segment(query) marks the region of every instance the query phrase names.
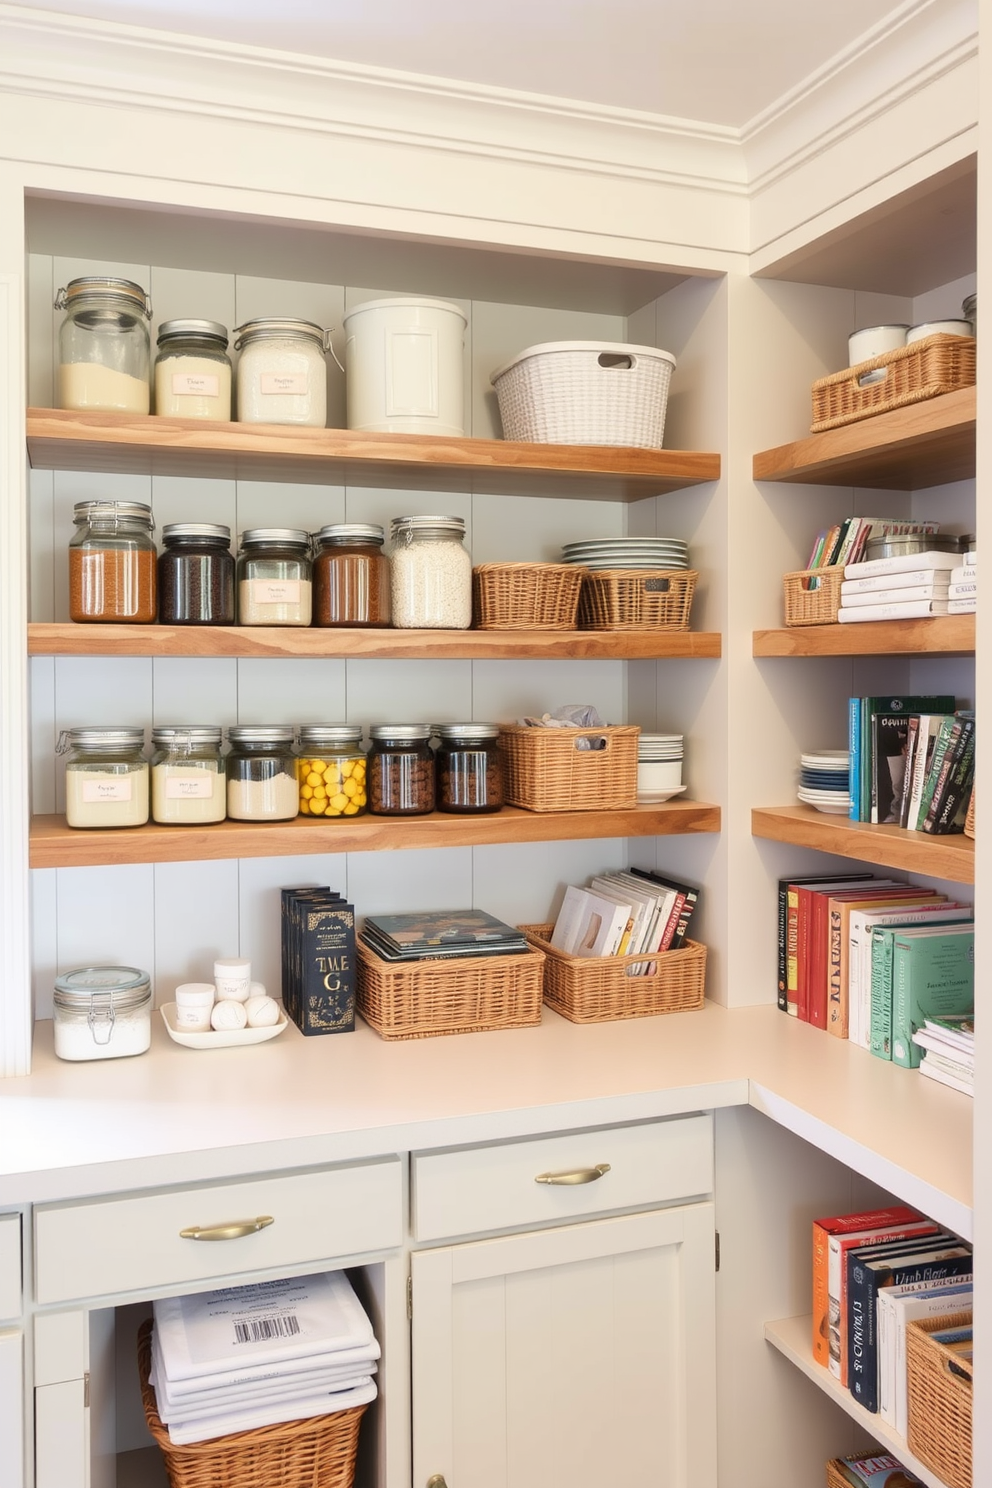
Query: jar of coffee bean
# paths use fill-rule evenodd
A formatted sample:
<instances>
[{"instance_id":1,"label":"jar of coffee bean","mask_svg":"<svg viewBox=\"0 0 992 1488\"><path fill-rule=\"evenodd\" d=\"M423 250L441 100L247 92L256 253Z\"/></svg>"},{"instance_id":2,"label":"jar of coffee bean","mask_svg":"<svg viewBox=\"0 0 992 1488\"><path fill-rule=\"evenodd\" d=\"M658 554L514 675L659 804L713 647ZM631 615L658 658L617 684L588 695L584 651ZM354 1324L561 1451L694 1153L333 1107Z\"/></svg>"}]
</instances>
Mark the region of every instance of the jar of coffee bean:
<instances>
[{"instance_id":1,"label":"jar of coffee bean","mask_svg":"<svg viewBox=\"0 0 992 1488\"><path fill-rule=\"evenodd\" d=\"M190 522L170 524L163 528L164 550L158 560L159 618L162 624L231 625L235 624L235 562L231 549L231 529L226 525Z\"/></svg>"},{"instance_id":2,"label":"jar of coffee bean","mask_svg":"<svg viewBox=\"0 0 992 1488\"><path fill-rule=\"evenodd\" d=\"M393 815L417 815L432 812L435 804L435 779L433 754L429 742L432 727L427 724L377 724L370 728L371 745L367 760L369 809L372 814Z\"/></svg>"},{"instance_id":3,"label":"jar of coffee bean","mask_svg":"<svg viewBox=\"0 0 992 1488\"><path fill-rule=\"evenodd\" d=\"M497 724L472 722L440 724L435 728L440 742L435 756L437 807L441 812L460 813L491 813L499 810L504 801L502 762L498 744L499 728Z\"/></svg>"}]
</instances>

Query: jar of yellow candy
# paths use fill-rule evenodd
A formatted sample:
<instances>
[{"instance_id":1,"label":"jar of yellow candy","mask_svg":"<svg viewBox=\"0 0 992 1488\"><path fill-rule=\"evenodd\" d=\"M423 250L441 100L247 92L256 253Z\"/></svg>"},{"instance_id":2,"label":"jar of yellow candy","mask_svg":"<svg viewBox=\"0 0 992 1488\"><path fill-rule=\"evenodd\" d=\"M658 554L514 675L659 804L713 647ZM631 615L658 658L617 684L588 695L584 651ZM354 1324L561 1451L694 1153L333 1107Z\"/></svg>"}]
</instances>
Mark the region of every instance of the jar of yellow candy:
<instances>
[{"instance_id":1,"label":"jar of yellow candy","mask_svg":"<svg viewBox=\"0 0 992 1488\"><path fill-rule=\"evenodd\" d=\"M366 761L362 746L361 726L313 724L300 726L298 731L297 764L301 815L317 819L351 817L365 813L367 808Z\"/></svg>"}]
</instances>

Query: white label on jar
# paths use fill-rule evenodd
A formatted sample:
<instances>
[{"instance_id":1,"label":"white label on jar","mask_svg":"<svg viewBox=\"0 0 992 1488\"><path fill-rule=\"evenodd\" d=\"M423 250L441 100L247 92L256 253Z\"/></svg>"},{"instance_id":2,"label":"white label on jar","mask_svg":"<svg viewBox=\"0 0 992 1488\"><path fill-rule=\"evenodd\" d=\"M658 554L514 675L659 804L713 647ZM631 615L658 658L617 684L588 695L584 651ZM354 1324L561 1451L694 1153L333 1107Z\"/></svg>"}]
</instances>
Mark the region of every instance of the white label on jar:
<instances>
[{"instance_id":1,"label":"white label on jar","mask_svg":"<svg viewBox=\"0 0 992 1488\"><path fill-rule=\"evenodd\" d=\"M166 777L165 786L165 795L167 799L210 799L213 792L212 776L202 771L202 778L193 779L187 778Z\"/></svg>"},{"instance_id":2,"label":"white label on jar","mask_svg":"<svg viewBox=\"0 0 992 1488\"><path fill-rule=\"evenodd\" d=\"M215 398L219 396L219 376L188 373L173 373L171 381L173 395L184 396L205 396Z\"/></svg>"},{"instance_id":3,"label":"white label on jar","mask_svg":"<svg viewBox=\"0 0 992 1488\"><path fill-rule=\"evenodd\" d=\"M263 395L306 395L309 391L309 380L307 371L296 373L262 373L260 377L260 390Z\"/></svg>"},{"instance_id":4,"label":"white label on jar","mask_svg":"<svg viewBox=\"0 0 992 1488\"><path fill-rule=\"evenodd\" d=\"M117 802L130 802L132 798L132 783L130 775L116 779L94 780L84 780L82 784L82 800L86 803Z\"/></svg>"},{"instance_id":5,"label":"white label on jar","mask_svg":"<svg viewBox=\"0 0 992 1488\"><path fill-rule=\"evenodd\" d=\"M297 580L276 581L259 579L248 581L251 585L251 599L253 603L279 605L287 604L298 605L301 599L301 582Z\"/></svg>"}]
</instances>

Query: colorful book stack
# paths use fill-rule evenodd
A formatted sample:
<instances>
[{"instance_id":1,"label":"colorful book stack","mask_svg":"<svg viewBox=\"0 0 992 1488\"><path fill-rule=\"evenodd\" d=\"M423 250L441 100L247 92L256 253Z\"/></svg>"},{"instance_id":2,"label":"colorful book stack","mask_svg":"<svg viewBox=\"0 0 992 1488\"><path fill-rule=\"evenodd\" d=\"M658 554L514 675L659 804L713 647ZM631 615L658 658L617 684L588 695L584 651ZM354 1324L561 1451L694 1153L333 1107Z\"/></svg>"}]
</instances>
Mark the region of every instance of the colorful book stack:
<instances>
[{"instance_id":1,"label":"colorful book stack","mask_svg":"<svg viewBox=\"0 0 992 1488\"><path fill-rule=\"evenodd\" d=\"M950 695L910 696L853 698L849 699L850 817L854 820L896 825L934 835L962 832L974 782L975 720L972 710L954 710L955 699Z\"/></svg>"},{"instance_id":2,"label":"colorful book stack","mask_svg":"<svg viewBox=\"0 0 992 1488\"><path fill-rule=\"evenodd\" d=\"M645 954L679 949L685 944L689 923L699 899L699 889L664 878L645 869L605 873L593 878L587 888L568 886L549 942L557 949L577 957L596 957ZM646 975L652 970L650 962L627 968L630 976Z\"/></svg>"},{"instance_id":3,"label":"colorful book stack","mask_svg":"<svg viewBox=\"0 0 992 1488\"><path fill-rule=\"evenodd\" d=\"M926 520L916 521L854 516L833 527L820 532L815 540L805 569L811 570L816 568L860 563L863 559L867 543L874 538L896 535L924 535L939 532L939 522Z\"/></svg>"},{"instance_id":4,"label":"colorful book stack","mask_svg":"<svg viewBox=\"0 0 992 1488\"><path fill-rule=\"evenodd\" d=\"M837 617L841 624L907 618L921 618L948 613L950 574L960 558L961 554L932 551L845 565L845 578L841 586L841 608Z\"/></svg>"},{"instance_id":5,"label":"colorful book stack","mask_svg":"<svg viewBox=\"0 0 992 1488\"><path fill-rule=\"evenodd\" d=\"M948 614L961 614L974 613L976 609L977 589L977 551L973 550L964 554L964 563L950 570L948 596Z\"/></svg>"},{"instance_id":6,"label":"colorful book stack","mask_svg":"<svg viewBox=\"0 0 992 1488\"><path fill-rule=\"evenodd\" d=\"M919 1066L921 1074L969 1095L974 1095L974 1021L971 1012L956 1014L936 1015L924 1018L924 1027L913 1032L913 1043L924 1052Z\"/></svg>"},{"instance_id":7,"label":"colorful book stack","mask_svg":"<svg viewBox=\"0 0 992 1488\"><path fill-rule=\"evenodd\" d=\"M370 916L366 918L360 937L381 959L391 962L404 962L525 953L529 949L525 938L519 931L483 910L466 909L461 910Z\"/></svg>"}]
</instances>

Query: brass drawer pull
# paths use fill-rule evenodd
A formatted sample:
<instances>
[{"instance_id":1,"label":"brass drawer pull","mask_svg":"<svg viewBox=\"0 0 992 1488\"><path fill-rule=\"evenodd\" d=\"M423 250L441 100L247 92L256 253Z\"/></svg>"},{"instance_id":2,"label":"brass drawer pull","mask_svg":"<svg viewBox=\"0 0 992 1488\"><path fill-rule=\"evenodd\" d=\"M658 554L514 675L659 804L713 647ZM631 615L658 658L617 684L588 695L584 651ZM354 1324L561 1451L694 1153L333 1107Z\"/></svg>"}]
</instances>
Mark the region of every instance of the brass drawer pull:
<instances>
[{"instance_id":1,"label":"brass drawer pull","mask_svg":"<svg viewBox=\"0 0 992 1488\"><path fill-rule=\"evenodd\" d=\"M601 1163L593 1167L569 1171L553 1173L545 1173L536 1176L535 1182L548 1185L567 1186L586 1184L596 1181L610 1171L611 1164Z\"/></svg>"},{"instance_id":2,"label":"brass drawer pull","mask_svg":"<svg viewBox=\"0 0 992 1488\"><path fill-rule=\"evenodd\" d=\"M180 1238L201 1241L220 1241L237 1239L259 1231L273 1224L275 1218L263 1215L255 1218L204 1227L193 1226L180 1231Z\"/></svg>"},{"instance_id":3,"label":"brass drawer pull","mask_svg":"<svg viewBox=\"0 0 992 1488\"><path fill-rule=\"evenodd\" d=\"M426 1488L447 1488L446 1481L443 1475L439 1474L435 1474L430 1477L427 1482Z\"/></svg>"}]
</instances>

